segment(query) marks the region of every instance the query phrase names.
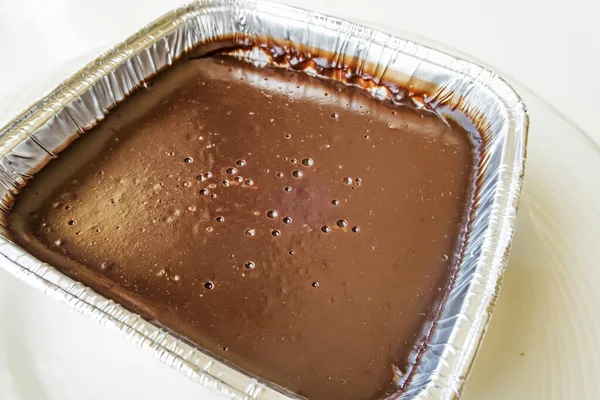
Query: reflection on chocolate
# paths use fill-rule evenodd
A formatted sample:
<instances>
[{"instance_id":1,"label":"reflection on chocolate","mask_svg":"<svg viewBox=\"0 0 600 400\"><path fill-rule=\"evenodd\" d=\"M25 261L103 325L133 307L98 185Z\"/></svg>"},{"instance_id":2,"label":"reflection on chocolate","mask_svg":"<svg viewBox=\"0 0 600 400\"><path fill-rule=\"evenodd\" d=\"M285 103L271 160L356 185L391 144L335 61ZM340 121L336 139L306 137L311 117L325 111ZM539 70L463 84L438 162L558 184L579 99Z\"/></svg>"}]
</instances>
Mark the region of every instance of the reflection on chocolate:
<instances>
[{"instance_id":1,"label":"reflection on chocolate","mask_svg":"<svg viewBox=\"0 0 600 400\"><path fill-rule=\"evenodd\" d=\"M104 295L115 300L243 370L310 399L373 399L395 391L398 374L410 370L410 358L426 340L426 333L448 289L460 247L473 184L474 145L468 133L453 122L447 124L432 113L373 99L359 89L290 71L253 67L227 57L213 57L180 63L155 79L150 90L140 90L35 177L17 201L9 221L15 240L28 251Z\"/></svg>"}]
</instances>

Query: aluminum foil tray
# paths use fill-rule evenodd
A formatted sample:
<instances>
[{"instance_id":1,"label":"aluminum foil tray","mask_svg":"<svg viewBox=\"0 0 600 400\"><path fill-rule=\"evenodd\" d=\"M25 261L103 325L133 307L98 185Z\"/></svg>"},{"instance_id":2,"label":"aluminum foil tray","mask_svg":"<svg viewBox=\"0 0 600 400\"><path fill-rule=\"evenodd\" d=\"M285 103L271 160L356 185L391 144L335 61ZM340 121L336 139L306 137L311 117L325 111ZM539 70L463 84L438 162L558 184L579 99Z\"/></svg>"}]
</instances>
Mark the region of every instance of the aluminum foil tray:
<instances>
[{"instance_id":1,"label":"aluminum foil tray","mask_svg":"<svg viewBox=\"0 0 600 400\"><path fill-rule=\"evenodd\" d=\"M236 54L254 62L274 63L253 45L268 43L285 51L300 52L314 61L305 72L319 75L320 61L327 58L340 73L333 78L343 80L359 76L369 77L368 89L373 95L386 97L411 96L416 104L466 116L478 130L483 140L483 151L476 178L478 183L474 207L468 225L468 236L454 282L438 319L433 325L427 343L417 354L415 367L399 392L390 397L401 399L449 399L459 397L493 312L510 248L523 178L528 120L524 106L517 94L496 74L479 66L444 53L352 23L302 10L258 0L204 0L173 11L154 22L85 67L0 130L0 267L124 335L174 368L231 399L285 399L294 397L218 361L64 275L51 266L36 259L11 241L6 221L15 197L33 175L77 138L102 120L111 109L147 80L190 51L202 53L217 50L226 45L243 44L250 47ZM279 66L294 67L293 60L289 58Z\"/></svg>"}]
</instances>

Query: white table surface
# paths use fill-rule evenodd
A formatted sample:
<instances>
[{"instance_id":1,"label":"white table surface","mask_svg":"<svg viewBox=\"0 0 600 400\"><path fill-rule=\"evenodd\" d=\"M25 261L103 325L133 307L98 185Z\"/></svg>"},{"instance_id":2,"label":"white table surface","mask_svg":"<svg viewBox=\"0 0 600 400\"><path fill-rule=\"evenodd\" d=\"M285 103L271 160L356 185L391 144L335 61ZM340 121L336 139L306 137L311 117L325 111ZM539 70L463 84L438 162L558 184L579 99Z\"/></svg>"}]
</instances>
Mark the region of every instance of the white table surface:
<instances>
[{"instance_id":1,"label":"white table surface","mask_svg":"<svg viewBox=\"0 0 600 400\"><path fill-rule=\"evenodd\" d=\"M438 0L418 1L396 0L287 0L283 2L374 25L392 33L397 29L415 33L468 53L505 75L522 90L531 112L529 154L522 204L513 250L495 315L464 395L463 399L600 399L600 262L600 133L596 97L600 90L600 3L596 0L506 0L502 2L475 0ZM0 400L163 399L219 399L205 389L171 369L116 334L105 330L93 321L28 286L0 269ZM0 0L0 126L93 58L181 2L169 0L53 0Z\"/></svg>"}]
</instances>

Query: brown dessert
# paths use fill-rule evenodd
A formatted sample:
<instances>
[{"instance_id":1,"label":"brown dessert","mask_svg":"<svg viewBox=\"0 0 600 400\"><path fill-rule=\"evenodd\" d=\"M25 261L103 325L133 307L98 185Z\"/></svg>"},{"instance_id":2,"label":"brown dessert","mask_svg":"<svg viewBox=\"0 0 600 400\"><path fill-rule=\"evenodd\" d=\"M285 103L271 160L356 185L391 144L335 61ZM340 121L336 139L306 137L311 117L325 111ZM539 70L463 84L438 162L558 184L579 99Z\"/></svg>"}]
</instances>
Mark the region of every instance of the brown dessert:
<instances>
[{"instance_id":1,"label":"brown dessert","mask_svg":"<svg viewBox=\"0 0 600 400\"><path fill-rule=\"evenodd\" d=\"M396 390L401 373L406 374L449 288L461 246L466 216L470 209L475 155L472 135L454 122L445 122L433 113L374 99L360 89L282 69L257 68L224 56L182 62L157 77L149 90L140 90L109 114L107 119L71 146L32 180L17 201L9 222L15 241L28 251L101 294L117 301L237 367L309 399L374 399Z\"/></svg>"}]
</instances>

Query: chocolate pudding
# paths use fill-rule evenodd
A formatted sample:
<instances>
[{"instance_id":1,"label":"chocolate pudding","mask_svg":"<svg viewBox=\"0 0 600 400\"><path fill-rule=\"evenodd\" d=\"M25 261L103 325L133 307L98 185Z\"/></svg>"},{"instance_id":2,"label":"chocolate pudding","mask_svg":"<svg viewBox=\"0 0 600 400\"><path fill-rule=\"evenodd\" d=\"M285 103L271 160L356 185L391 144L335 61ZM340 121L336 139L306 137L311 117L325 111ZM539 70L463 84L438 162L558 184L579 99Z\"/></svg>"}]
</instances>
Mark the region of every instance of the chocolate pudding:
<instances>
[{"instance_id":1,"label":"chocolate pudding","mask_svg":"<svg viewBox=\"0 0 600 400\"><path fill-rule=\"evenodd\" d=\"M57 269L236 367L308 399L378 399L397 390L411 368L445 297L458 262L472 197L477 150L473 135L453 121L444 121L436 113L373 98L362 89L292 71L266 67L261 69L223 55L183 61L156 77L148 88L139 90L32 179L16 202L8 223L17 244Z\"/></svg>"}]
</instances>

